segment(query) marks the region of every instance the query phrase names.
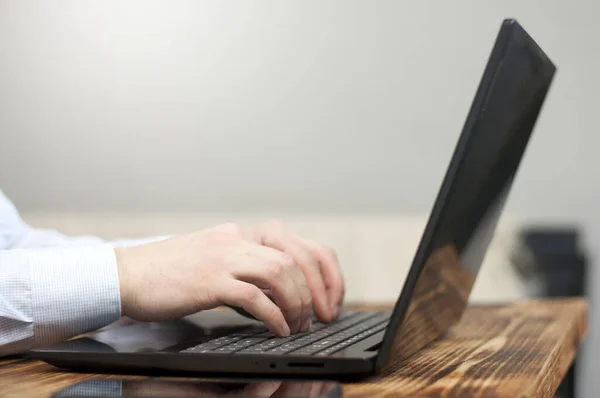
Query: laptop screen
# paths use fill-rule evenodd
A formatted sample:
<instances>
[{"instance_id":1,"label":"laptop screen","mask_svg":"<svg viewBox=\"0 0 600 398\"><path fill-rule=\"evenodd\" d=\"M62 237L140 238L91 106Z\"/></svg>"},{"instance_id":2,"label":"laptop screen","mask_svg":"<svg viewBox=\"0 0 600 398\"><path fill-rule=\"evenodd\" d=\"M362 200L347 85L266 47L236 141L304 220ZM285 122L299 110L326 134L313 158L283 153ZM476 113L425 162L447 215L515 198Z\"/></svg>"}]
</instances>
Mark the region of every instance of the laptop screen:
<instances>
[{"instance_id":1,"label":"laptop screen","mask_svg":"<svg viewBox=\"0 0 600 398\"><path fill-rule=\"evenodd\" d=\"M450 327L459 321L467 305L472 288L497 224L537 118L555 72L555 67L533 40L515 20L505 20L502 25L436 201L416 255L383 341L377 363L379 368L390 355L405 358L446 333Z\"/></svg>"}]
</instances>

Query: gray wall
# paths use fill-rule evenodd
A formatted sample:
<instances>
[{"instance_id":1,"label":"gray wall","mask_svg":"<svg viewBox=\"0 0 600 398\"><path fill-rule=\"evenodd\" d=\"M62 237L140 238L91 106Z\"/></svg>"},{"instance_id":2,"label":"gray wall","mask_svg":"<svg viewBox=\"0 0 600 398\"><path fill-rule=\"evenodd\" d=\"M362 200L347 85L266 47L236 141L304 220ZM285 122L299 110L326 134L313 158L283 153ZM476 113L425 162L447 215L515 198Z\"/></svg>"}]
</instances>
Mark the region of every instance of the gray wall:
<instances>
[{"instance_id":1,"label":"gray wall","mask_svg":"<svg viewBox=\"0 0 600 398\"><path fill-rule=\"evenodd\" d=\"M0 1L0 179L3 189L25 210L191 210L218 209L351 210L428 210L447 163L503 16L517 16L561 68L511 198L512 209L534 215L572 216L573 208L589 208L600 192L587 184L599 140L594 132L598 77L596 6L589 2L540 1L452 2L347 1L335 2L240 2L233 7L225 2L90 1Z\"/></svg>"},{"instance_id":2,"label":"gray wall","mask_svg":"<svg viewBox=\"0 0 600 398\"><path fill-rule=\"evenodd\" d=\"M585 227L592 254L600 247L600 191L595 174L600 165L598 123L600 8L598 0L408 1L304 1L300 2L144 1L0 1L0 186L24 210L157 210L428 211L438 187L502 18L516 16L558 64L559 71L506 209L532 220L577 220ZM600 379L588 376L585 397L600 389ZM600 335L589 347L600 354ZM591 335L596 336L597 311L595 306Z\"/></svg>"}]
</instances>

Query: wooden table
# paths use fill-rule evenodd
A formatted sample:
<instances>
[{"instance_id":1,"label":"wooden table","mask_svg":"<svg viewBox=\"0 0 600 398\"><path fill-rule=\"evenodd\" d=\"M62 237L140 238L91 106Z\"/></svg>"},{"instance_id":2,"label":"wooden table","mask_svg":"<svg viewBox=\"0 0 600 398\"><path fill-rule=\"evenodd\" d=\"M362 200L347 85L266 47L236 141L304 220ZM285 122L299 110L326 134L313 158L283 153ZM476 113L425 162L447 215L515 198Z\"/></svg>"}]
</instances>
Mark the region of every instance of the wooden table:
<instances>
[{"instance_id":1,"label":"wooden table","mask_svg":"<svg viewBox=\"0 0 600 398\"><path fill-rule=\"evenodd\" d=\"M552 397L573 360L587 329L587 305L583 299L566 299L560 300L524 301L501 305L473 305L469 307L459 325L452 329L446 337L436 342L404 361L393 361L376 377L344 385L344 396L385 397ZM55 392L75 382L92 378L119 378L120 376L95 375L64 372L42 362L20 358L0 359L0 397L49 397Z\"/></svg>"}]
</instances>

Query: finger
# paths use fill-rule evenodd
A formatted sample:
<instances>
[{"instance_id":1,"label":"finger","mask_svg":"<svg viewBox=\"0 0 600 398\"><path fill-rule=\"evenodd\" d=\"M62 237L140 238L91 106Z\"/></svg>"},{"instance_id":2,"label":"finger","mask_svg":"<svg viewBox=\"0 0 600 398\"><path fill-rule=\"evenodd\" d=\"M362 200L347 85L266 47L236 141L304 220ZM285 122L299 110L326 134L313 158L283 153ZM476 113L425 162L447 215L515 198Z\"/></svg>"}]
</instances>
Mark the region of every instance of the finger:
<instances>
[{"instance_id":1,"label":"finger","mask_svg":"<svg viewBox=\"0 0 600 398\"><path fill-rule=\"evenodd\" d=\"M300 268L294 268L292 278L297 283L301 292L301 296L303 309L303 330L309 330L311 325L311 315L313 298L306 275L305 266L298 261L300 256L298 254L294 255L293 251L283 243L286 237L289 233L280 221L274 220L253 227L246 235L255 242L263 246L273 248L291 255L300 266Z\"/></svg>"},{"instance_id":2,"label":"finger","mask_svg":"<svg viewBox=\"0 0 600 398\"><path fill-rule=\"evenodd\" d=\"M230 271L236 279L251 283L267 291L267 295L272 298L281 310L292 333L300 331L304 318L301 294L298 284L293 281L294 269L299 267L292 257L275 249L255 244L249 244L247 253L252 259L251 263L238 264Z\"/></svg>"},{"instance_id":3,"label":"finger","mask_svg":"<svg viewBox=\"0 0 600 398\"><path fill-rule=\"evenodd\" d=\"M272 233L269 231L263 236L262 240L264 245L287 253L293 257L300 266L306 279L312 301L312 307L319 320L326 322L331 321L331 313L324 282L322 277L318 260L302 243L299 238L286 232ZM310 311L307 315L309 323L310 321Z\"/></svg>"},{"instance_id":4,"label":"finger","mask_svg":"<svg viewBox=\"0 0 600 398\"><path fill-rule=\"evenodd\" d=\"M266 382L249 383L243 390L239 395L246 397L272 397L273 395L281 385L281 381L264 381Z\"/></svg>"},{"instance_id":5,"label":"finger","mask_svg":"<svg viewBox=\"0 0 600 398\"><path fill-rule=\"evenodd\" d=\"M311 390L312 382L294 382L290 381L282 383L280 388L272 396L273 398L278 397L305 397L310 396L309 394Z\"/></svg>"},{"instance_id":6,"label":"finger","mask_svg":"<svg viewBox=\"0 0 600 398\"><path fill-rule=\"evenodd\" d=\"M332 395L331 393L334 389L336 387L336 383L334 382L328 381L330 382L322 382L320 390L316 391L315 397L327 396Z\"/></svg>"},{"instance_id":7,"label":"finger","mask_svg":"<svg viewBox=\"0 0 600 398\"><path fill-rule=\"evenodd\" d=\"M307 395L310 397L321 397L323 392L323 388L324 382L313 382L311 386L311 389L309 394Z\"/></svg>"},{"instance_id":8,"label":"finger","mask_svg":"<svg viewBox=\"0 0 600 398\"><path fill-rule=\"evenodd\" d=\"M286 321L284 316L278 306L264 294L261 289L252 284L232 279L228 279L218 282L218 288L217 299L224 304L236 306L243 309L265 324L270 331L279 336L286 336L290 335L290 329Z\"/></svg>"},{"instance_id":9,"label":"finger","mask_svg":"<svg viewBox=\"0 0 600 398\"><path fill-rule=\"evenodd\" d=\"M306 239L302 239L303 243L313 252L313 255L317 257L319 261L321 273L326 287L331 311L335 318L339 315L339 307L342 305L344 296L344 283L340 265L336 255L332 249L313 241Z\"/></svg>"}]
</instances>

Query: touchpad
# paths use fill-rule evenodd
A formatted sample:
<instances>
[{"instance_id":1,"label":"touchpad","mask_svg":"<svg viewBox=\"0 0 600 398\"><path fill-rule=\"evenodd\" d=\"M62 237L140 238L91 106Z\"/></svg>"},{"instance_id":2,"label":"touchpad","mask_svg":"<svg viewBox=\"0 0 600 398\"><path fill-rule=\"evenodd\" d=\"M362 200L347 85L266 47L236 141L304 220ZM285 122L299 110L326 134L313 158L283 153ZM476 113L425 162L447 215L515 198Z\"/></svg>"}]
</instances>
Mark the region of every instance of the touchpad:
<instances>
[{"instance_id":1,"label":"touchpad","mask_svg":"<svg viewBox=\"0 0 600 398\"><path fill-rule=\"evenodd\" d=\"M85 340L101 343L109 347L114 351L124 353L167 351L178 351L207 341L225 335L251 327L267 330L262 323L244 317L229 309L219 309L200 312L175 321L163 322L140 322L124 319L99 331L88 336ZM98 344L85 344L92 351L97 351Z\"/></svg>"},{"instance_id":2,"label":"touchpad","mask_svg":"<svg viewBox=\"0 0 600 398\"><path fill-rule=\"evenodd\" d=\"M256 328L263 327L267 331L262 322L244 316L231 309L221 308L223 309L219 309L199 312L183 318L187 322L202 329L206 334L221 334L227 331L231 332L239 329L251 327Z\"/></svg>"}]
</instances>

